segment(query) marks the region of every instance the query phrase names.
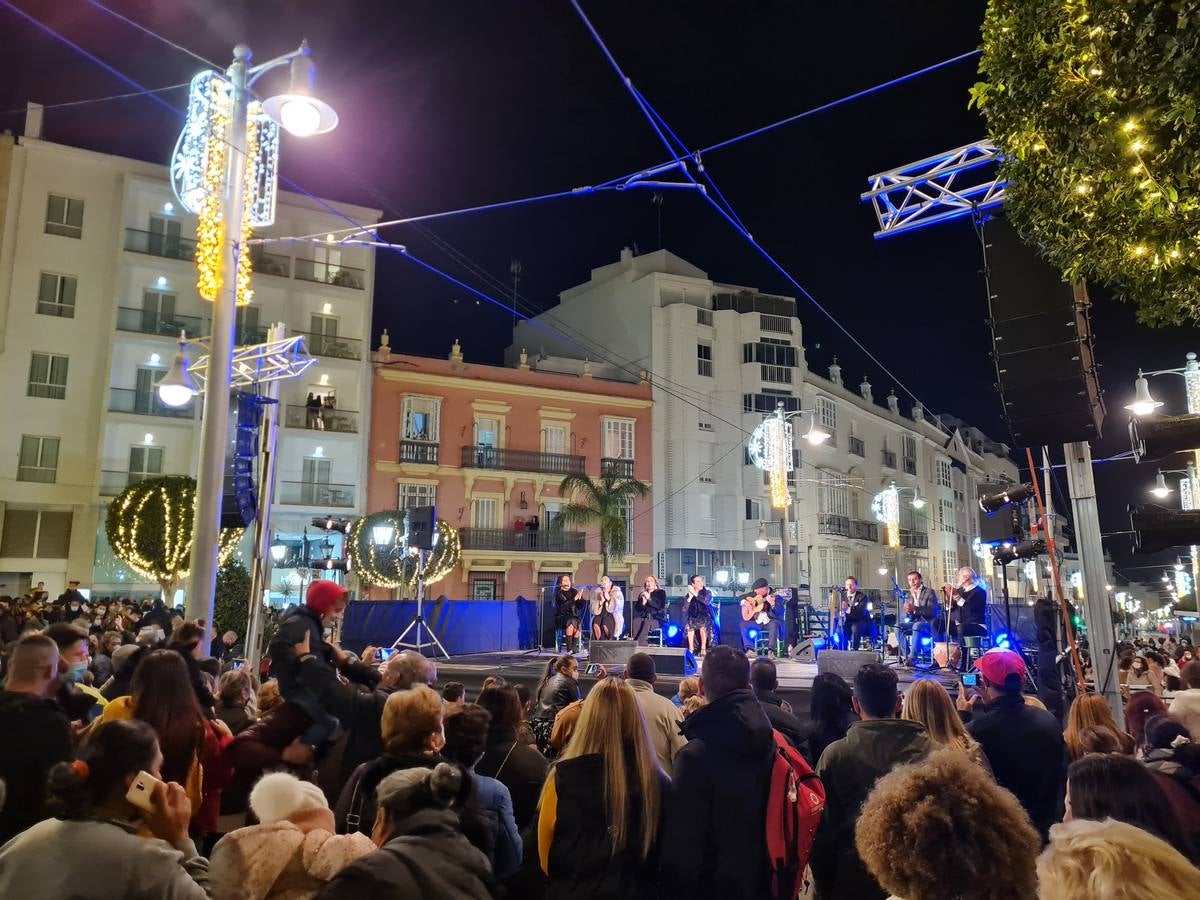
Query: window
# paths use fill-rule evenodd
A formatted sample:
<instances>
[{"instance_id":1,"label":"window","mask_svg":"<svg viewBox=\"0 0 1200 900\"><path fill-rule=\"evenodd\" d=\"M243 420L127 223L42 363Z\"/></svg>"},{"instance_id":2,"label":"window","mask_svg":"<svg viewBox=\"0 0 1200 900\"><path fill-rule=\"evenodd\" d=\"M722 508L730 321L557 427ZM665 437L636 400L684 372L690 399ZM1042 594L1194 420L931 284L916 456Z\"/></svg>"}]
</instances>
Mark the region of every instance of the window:
<instances>
[{"instance_id":1,"label":"window","mask_svg":"<svg viewBox=\"0 0 1200 900\"><path fill-rule=\"evenodd\" d=\"M825 429L831 432L836 432L837 426L837 407L834 401L825 397L819 396L816 401L816 405L819 422Z\"/></svg>"},{"instance_id":2,"label":"window","mask_svg":"<svg viewBox=\"0 0 1200 900\"><path fill-rule=\"evenodd\" d=\"M697 529L700 534L707 535L711 535L714 533L713 498L712 494L697 494L697 504L698 514Z\"/></svg>"},{"instance_id":3,"label":"window","mask_svg":"<svg viewBox=\"0 0 1200 900\"><path fill-rule=\"evenodd\" d=\"M332 355L337 352L338 318L333 316L316 314L311 314L310 321L313 347L311 351L319 355L327 354Z\"/></svg>"},{"instance_id":4,"label":"window","mask_svg":"<svg viewBox=\"0 0 1200 900\"><path fill-rule=\"evenodd\" d=\"M835 547L822 547L817 549L821 576L821 583L824 588L843 585L845 581L851 574L851 554L849 550Z\"/></svg>"},{"instance_id":5,"label":"window","mask_svg":"<svg viewBox=\"0 0 1200 900\"><path fill-rule=\"evenodd\" d=\"M37 314L73 318L75 313L77 279L73 276L42 272L40 276L37 309Z\"/></svg>"},{"instance_id":6,"label":"window","mask_svg":"<svg viewBox=\"0 0 1200 900\"><path fill-rule=\"evenodd\" d=\"M82 200L50 194L48 198L44 233L74 238L80 238L82 234L84 204Z\"/></svg>"},{"instance_id":7,"label":"window","mask_svg":"<svg viewBox=\"0 0 1200 900\"><path fill-rule=\"evenodd\" d=\"M760 500L746 498L745 503L745 518L749 521L762 521L762 504Z\"/></svg>"},{"instance_id":8,"label":"window","mask_svg":"<svg viewBox=\"0 0 1200 900\"><path fill-rule=\"evenodd\" d=\"M181 258L181 223L178 219L168 218L152 215L149 219L147 242L149 253L155 255L173 258Z\"/></svg>"},{"instance_id":9,"label":"window","mask_svg":"<svg viewBox=\"0 0 1200 900\"><path fill-rule=\"evenodd\" d=\"M698 417L698 428L700 431L711 432L715 429L712 420L708 416L701 412Z\"/></svg>"},{"instance_id":10,"label":"window","mask_svg":"<svg viewBox=\"0 0 1200 900\"><path fill-rule=\"evenodd\" d=\"M944 459L938 459L936 462L936 478L939 486L948 488L952 488L952 468L950 462Z\"/></svg>"},{"instance_id":11,"label":"window","mask_svg":"<svg viewBox=\"0 0 1200 900\"><path fill-rule=\"evenodd\" d=\"M939 499L938 520L941 532L951 534L955 533L955 516L954 501L946 499Z\"/></svg>"},{"instance_id":12,"label":"window","mask_svg":"<svg viewBox=\"0 0 1200 900\"><path fill-rule=\"evenodd\" d=\"M778 366L795 367L797 363L797 355L796 348L787 342L764 339L757 343L747 343L743 345L743 362Z\"/></svg>"},{"instance_id":13,"label":"window","mask_svg":"<svg viewBox=\"0 0 1200 900\"><path fill-rule=\"evenodd\" d=\"M496 418L475 416L474 424L475 442L477 446L495 448L499 446L500 421Z\"/></svg>"},{"instance_id":14,"label":"window","mask_svg":"<svg viewBox=\"0 0 1200 900\"><path fill-rule=\"evenodd\" d=\"M56 479L60 440L56 437L47 437L23 435L21 441L18 468L17 480L21 481L45 483L54 483Z\"/></svg>"},{"instance_id":15,"label":"window","mask_svg":"<svg viewBox=\"0 0 1200 900\"><path fill-rule=\"evenodd\" d=\"M472 600L492 601L502 598L504 574L500 572L480 572L470 575L470 596Z\"/></svg>"},{"instance_id":16,"label":"window","mask_svg":"<svg viewBox=\"0 0 1200 900\"><path fill-rule=\"evenodd\" d=\"M710 344L698 343L697 348L698 374L704 376L711 377L713 373L712 358L712 348Z\"/></svg>"},{"instance_id":17,"label":"window","mask_svg":"<svg viewBox=\"0 0 1200 900\"><path fill-rule=\"evenodd\" d=\"M566 454L567 431L565 426L557 425L543 426L542 435L542 449L544 453Z\"/></svg>"},{"instance_id":18,"label":"window","mask_svg":"<svg viewBox=\"0 0 1200 900\"><path fill-rule=\"evenodd\" d=\"M766 314L760 314L760 330L764 332L769 332L791 334L791 321L789 317Z\"/></svg>"},{"instance_id":19,"label":"window","mask_svg":"<svg viewBox=\"0 0 1200 900\"><path fill-rule=\"evenodd\" d=\"M437 442L439 438L440 410L440 398L405 396L403 403L403 439L411 441Z\"/></svg>"},{"instance_id":20,"label":"window","mask_svg":"<svg viewBox=\"0 0 1200 900\"><path fill-rule=\"evenodd\" d=\"M784 383L788 384L792 383L792 369L783 366L769 365L760 365L760 372L762 381L768 383Z\"/></svg>"},{"instance_id":21,"label":"window","mask_svg":"<svg viewBox=\"0 0 1200 900\"><path fill-rule=\"evenodd\" d=\"M158 447L140 446L130 447L128 477L128 485L143 481L148 477L156 476L162 473L163 449Z\"/></svg>"},{"instance_id":22,"label":"window","mask_svg":"<svg viewBox=\"0 0 1200 900\"><path fill-rule=\"evenodd\" d=\"M696 312L697 324L699 325L712 327L713 323L713 315L712 310L700 308L697 308Z\"/></svg>"},{"instance_id":23,"label":"window","mask_svg":"<svg viewBox=\"0 0 1200 900\"><path fill-rule=\"evenodd\" d=\"M710 444L698 444L699 464L698 481L702 483L713 483L715 479L715 475L713 467L713 446Z\"/></svg>"},{"instance_id":24,"label":"window","mask_svg":"<svg viewBox=\"0 0 1200 900\"><path fill-rule=\"evenodd\" d=\"M483 529L493 529L498 527L498 501L494 498L477 498L472 500L471 509L471 515L472 527Z\"/></svg>"},{"instance_id":25,"label":"window","mask_svg":"<svg viewBox=\"0 0 1200 900\"><path fill-rule=\"evenodd\" d=\"M618 513L625 522L626 530L626 540L625 553L632 553L634 548L634 531L633 508L633 499L627 495L618 500L616 505Z\"/></svg>"},{"instance_id":26,"label":"window","mask_svg":"<svg viewBox=\"0 0 1200 900\"><path fill-rule=\"evenodd\" d=\"M786 392L775 393L770 389L764 388L760 394L743 394L743 411L749 413L774 413L778 403L782 403L786 412L798 412L801 408L800 399L792 396Z\"/></svg>"},{"instance_id":27,"label":"window","mask_svg":"<svg viewBox=\"0 0 1200 900\"><path fill-rule=\"evenodd\" d=\"M37 398L56 399L65 399L68 368L68 357L60 355L33 352L31 356L31 362L26 396Z\"/></svg>"},{"instance_id":28,"label":"window","mask_svg":"<svg viewBox=\"0 0 1200 900\"><path fill-rule=\"evenodd\" d=\"M436 483L398 482L398 491L397 509L402 510L411 508L436 505Z\"/></svg>"},{"instance_id":29,"label":"window","mask_svg":"<svg viewBox=\"0 0 1200 900\"><path fill-rule=\"evenodd\" d=\"M848 440L848 453L865 458L865 445L862 439L851 435Z\"/></svg>"},{"instance_id":30,"label":"window","mask_svg":"<svg viewBox=\"0 0 1200 900\"><path fill-rule=\"evenodd\" d=\"M906 473L915 476L917 471L917 448L916 439L913 435L902 435L902 444L903 468Z\"/></svg>"},{"instance_id":31,"label":"window","mask_svg":"<svg viewBox=\"0 0 1200 900\"><path fill-rule=\"evenodd\" d=\"M953 584L959 567L959 560L957 551L951 550L945 550L943 553L943 572L945 580L944 583Z\"/></svg>"},{"instance_id":32,"label":"window","mask_svg":"<svg viewBox=\"0 0 1200 900\"><path fill-rule=\"evenodd\" d=\"M819 512L826 514L849 517L849 480L847 476L840 473L823 470L819 470L818 494Z\"/></svg>"},{"instance_id":33,"label":"window","mask_svg":"<svg viewBox=\"0 0 1200 900\"><path fill-rule=\"evenodd\" d=\"M72 525L72 513L67 511L15 509L10 506L3 513L3 536L0 540L0 556L11 558L35 558L64 559L68 558Z\"/></svg>"},{"instance_id":34,"label":"window","mask_svg":"<svg viewBox=\"0 0 1200 900\"><path fill-rule=\"evenodd\" d=\"M540 523L542 528L547 529L554 527L556 520L561 513L562 503L559 501L541 503L540 512Z\"/></svg>"},{"instance_id":35,"label":"window","mask_svg":"<svg viewBox=\"0 0 1200 900\"><path fill-rule=\"evenodd\" d=\"M147 334L174 332L176 294L153 290L144 290L142 305L142 324L141 331Z\"/></svg>"},{"instance_id":36,"label":"window","mask_svg":"<svg viewBox=\"0 0 1200 900\"><path fill-rule=\"evenodd\" d=\"M606 418L604 420L604 457L611 459L634 459L634 420Z\"/></svg>"},{"instance_id":37,"label":"window","mask_svg":"<svg viewBox=\"0 0 1200 900\"><path fill-rule=\"evenodd\" d=\"M306 485L327 485L331 483L332 460L324 456L318 457L305 457L302 462L302 476L301 481Z\"/></svg>"}]
</instances>

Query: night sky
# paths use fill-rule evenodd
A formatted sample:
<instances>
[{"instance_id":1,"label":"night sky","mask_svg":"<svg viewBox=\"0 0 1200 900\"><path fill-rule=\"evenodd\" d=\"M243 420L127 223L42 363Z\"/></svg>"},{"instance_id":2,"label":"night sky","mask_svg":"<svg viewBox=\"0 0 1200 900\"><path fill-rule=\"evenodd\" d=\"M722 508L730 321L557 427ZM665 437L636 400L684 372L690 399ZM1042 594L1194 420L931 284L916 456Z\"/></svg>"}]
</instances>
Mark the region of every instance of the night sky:
<instances>
[{"instance_id":1,"label":"night sky","mask_svg":"<svg viewBox=\"0 0 1200 900\"><path fill-rule=\"evenodd\" d=\"M108 5L205 58L227 66L235 42L249 42L260 62L310 39L319 72L318 92L340 112L339 129L308 141L284 138L282 172L315 194L384 209L386 218L433 212L592 185L664 161L666 153L566 1L368 0L340 4L270 0L113 0ZM705 157L706 167L760 243L934 411L954 413L1003 440L976 239L967 220L877 242L873 212L858 201L868 175L983 138L983 120L967 107L967 88L977 79L973 59ZM863 0L837 4L592 0L584 6L630 78L690 147L703 146L976 48L984 3L959 0ZM520 308L530 313L553 305L559 291L586 280L590 268L615 261L622 246L658 249L658 216L647 191L570 198L384 232L418 256L495 296L511 297L510 261L521 260ZM391 252L378 253L374 336L387 327L396 350L441 356L458 336L468 359L499 362L512 316L441 281ZM0 0L0 44L4 49L0 128L22 129L25 100L54 104L128 91L126 84L18 16ZM1110 414L1096 458L1129 449L1124 410L1136 368L1178 367L1197 342L1192 330L1137 327L1131 308L1095 291L1094 326ZM148 88L186 82L202 64L80 0L45 3L10 0ZM661 213L663 245L723 281L794 295L795 291L696 195L667 191ZM142 97L46 111L46 138L166 164L181 123L168 112ZM892 383L803 298L798 305L810 366L822 373L835 353L850 384L868 372L878 398ZM1096 467L1104 531L1128 530L1127 503L1143 501L1155 467L1113 462ZM1156 581L1155 560L1131 556L1128 535L1106 540L1122 572ZM1183 412L1181 378L1152 382L1167 411ZM287 76L272 74L258 85L268 95ZM183 89L160 95L181 107Z\"/></svg>"}]
</instances>

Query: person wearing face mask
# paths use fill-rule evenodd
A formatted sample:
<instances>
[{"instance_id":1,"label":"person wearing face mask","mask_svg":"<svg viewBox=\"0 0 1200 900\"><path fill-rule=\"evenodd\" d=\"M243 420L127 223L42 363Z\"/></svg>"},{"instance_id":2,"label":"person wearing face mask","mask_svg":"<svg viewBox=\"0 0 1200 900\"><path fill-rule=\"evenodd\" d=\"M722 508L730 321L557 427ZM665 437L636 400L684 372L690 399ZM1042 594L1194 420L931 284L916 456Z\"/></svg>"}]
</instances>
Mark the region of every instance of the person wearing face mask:
<instances>
[{"instance_id":1,"label":"person wearing face mask","mask_svg":"<svg viewBox=\"0 0 1200 900\"><path fill-rule=\"evenodd\" d=\"M58 701L72 722L78 721L86 725L100 715L107 702L97 689L85 681L90 677L89 668L90 658L87 635L82 629L65 622L59 622L48 627L45 634L55 642L59 651L58 669L60 682L57 697Z\"/></svg>"},{"instance_id":2,"label":"person wearing face mask","mask_svg":"<svg viewBox=\"0 0 1200 900\"><path fill-rule=\"evenodd\" d=\"M84 600L82 594L78 591L79 581L73 580L68 582L67 588L56 600L55 605L61 608L69 608L68 621L76 617Z\"/></svg>"},{"instance_id":3,"label":"person wearing face mask","mask_svg":"<svg viewBox=\"0 0 1200 900\"><path fill-rule=\"evenodd\" d=\"M1129 691L1148 690L1158 696L1162 695L1161 681L1154 676L1149 667L1145 658L1139 656L1134 658L1131 664L1126 684Z\"/></svg>"}]
</instances>

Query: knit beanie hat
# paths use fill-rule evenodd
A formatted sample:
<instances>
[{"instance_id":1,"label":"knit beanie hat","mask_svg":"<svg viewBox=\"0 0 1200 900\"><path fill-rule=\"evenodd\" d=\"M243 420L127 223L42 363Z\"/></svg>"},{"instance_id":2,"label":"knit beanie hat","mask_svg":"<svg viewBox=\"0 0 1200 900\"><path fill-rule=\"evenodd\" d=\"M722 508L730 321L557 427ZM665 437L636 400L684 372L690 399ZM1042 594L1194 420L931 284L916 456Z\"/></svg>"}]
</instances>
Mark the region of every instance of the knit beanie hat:
<instances>
[{"instance_id":1,"label":"knit beanie hat","mask_svg":"<svg viewBox=\"0 0 1200 900\"><path fill-rule=\"evenodd\" d=\"M300 810L329 808L322 790L315 784L301 780L287 772L268 773L256 783L249 796L249 806L262 824L283 820Z\"/></svg>"},{"instance_id":2,"label":"knit beanie hat","mask_svg":"<svg viewBox=\"0 0 1200 900\"><path fill-rule=\"evenodd\" d=\"M333 581L321 579L311 582L306 593L306 606L320 617L327 614L337 600L345 596L348 592L345 588Z\"/></svg>"}]
</instances>

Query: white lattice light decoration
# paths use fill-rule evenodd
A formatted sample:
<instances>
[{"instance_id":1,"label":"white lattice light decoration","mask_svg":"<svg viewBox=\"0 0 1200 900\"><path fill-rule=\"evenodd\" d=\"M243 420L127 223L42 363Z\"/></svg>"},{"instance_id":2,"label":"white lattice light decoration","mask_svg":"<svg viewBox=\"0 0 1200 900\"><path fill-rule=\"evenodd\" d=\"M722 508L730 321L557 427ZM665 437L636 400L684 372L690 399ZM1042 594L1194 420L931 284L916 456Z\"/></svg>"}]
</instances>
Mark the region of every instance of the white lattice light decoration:
<instances>
[{"instance_id":1,"label":"white lattice light decoration","mask_svg":"<svg viewBox=\"0 0 1200 900\"><path fill-rule=\"evenodd\" d=\"M871 504L873 513L878 521L886 526L887 540L887 546L895 548L900 546L899 524L900 516L899 489L893 484L874 496Z\"/></svg>"},{"instance_id":2,"label":"white lattice light decoration","mask_svg":"<svg viewBox=\"0 0 1200 900\"><path fill-rule=\"evenodd\" d=\"M759 468L769 473L771 501L773 508L786 508L791 500L788 484L788 473L793 470L793 438L791 424L780 416L774 416L766 419L755 428L748 441L748 450L751 461Z\"/></svg>"}]
</instances>

